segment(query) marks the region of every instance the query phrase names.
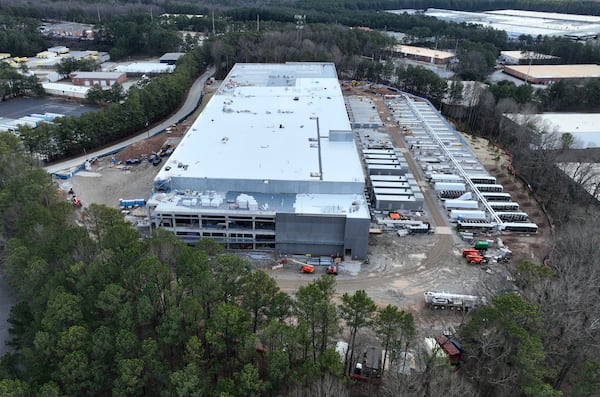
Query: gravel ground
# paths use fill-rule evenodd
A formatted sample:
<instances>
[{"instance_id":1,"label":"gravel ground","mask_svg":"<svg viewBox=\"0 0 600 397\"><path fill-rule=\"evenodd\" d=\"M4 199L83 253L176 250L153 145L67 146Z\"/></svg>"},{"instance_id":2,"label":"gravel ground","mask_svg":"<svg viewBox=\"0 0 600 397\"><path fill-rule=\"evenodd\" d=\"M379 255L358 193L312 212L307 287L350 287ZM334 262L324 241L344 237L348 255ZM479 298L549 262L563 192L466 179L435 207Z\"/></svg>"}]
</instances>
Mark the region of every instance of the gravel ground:
<instances>
[{"instance_id":1,"label":"gravel ground","mask_svg":"<svg viewBox=\"0 0 600 397\"><path fill-rule=\"evenodd\" d=\"M92 203L101 204L113 208L119 208L119 199L147 199L152 189L153 180L159 169L146 161L140 164L131 166L115 165L111 164L110 159L101 159L96 162L89 171L81 171L69 180L60 184L61 190L66 192L72 187L75 194L78 195L85 207Z\"/></svg>"}]
</instances>

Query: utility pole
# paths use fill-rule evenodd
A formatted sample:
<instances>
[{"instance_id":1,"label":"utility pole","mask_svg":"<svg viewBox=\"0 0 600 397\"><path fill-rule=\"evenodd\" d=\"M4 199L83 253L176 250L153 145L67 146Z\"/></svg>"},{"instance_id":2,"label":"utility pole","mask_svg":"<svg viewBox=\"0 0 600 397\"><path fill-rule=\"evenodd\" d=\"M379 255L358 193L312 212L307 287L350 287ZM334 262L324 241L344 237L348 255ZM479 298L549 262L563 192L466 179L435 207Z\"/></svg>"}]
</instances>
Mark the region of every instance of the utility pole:
<instances>
[{"instance_id":1,"label":"utility pole","mask_svg":"<svg viewBox=\"0 0 600 397\"><path fill-rule=\"evenodd\" d=\"M214 11L212 11L212 25L213 35L216 34L215 29L214 13Z\"/></svg>"},{"instance_id":2,"label":"utility pole","mask_svg":"<svg viewBox=\"0 0 600 397\"><path fill-rule=\"evenodd\" d=\"M298 15L298 14L294 16L296 23L297 38L297 42L301 42L302 40L302 34L306 18L306 16L304 15Z\"/></svg>"},{"instance_id":3,"label":"utility pole","mask_svg":"<svg viewBox=\"0 0 600 397\"><path fill-rule=\"evenodd\" d=\"M257 32L260 32L260 23L259 14L257 14Z\"/></svg>"}]
</instances>

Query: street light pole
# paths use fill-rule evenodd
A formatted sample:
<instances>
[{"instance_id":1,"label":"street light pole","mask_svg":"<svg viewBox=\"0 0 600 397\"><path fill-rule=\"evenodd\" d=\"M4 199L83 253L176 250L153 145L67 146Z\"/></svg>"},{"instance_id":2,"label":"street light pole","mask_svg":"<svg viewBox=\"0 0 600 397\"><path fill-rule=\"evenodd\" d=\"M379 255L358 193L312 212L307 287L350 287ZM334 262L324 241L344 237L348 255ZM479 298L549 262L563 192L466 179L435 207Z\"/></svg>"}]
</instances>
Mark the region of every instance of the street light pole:
<instances>
[{"instance_id":1,"label":"street light pole","mask_svg":"<svg viewBox=\"0 0 600 397\"><path fill-rule=\"evenodd\" d=\"M316 120L317 132L317 143L318 153L319 173L319 180L323 180L321 152L321 141L320 130L319 117L317 116L312 116L314 117L310 117L310 119Z\"/></svg>"}]
</instances>

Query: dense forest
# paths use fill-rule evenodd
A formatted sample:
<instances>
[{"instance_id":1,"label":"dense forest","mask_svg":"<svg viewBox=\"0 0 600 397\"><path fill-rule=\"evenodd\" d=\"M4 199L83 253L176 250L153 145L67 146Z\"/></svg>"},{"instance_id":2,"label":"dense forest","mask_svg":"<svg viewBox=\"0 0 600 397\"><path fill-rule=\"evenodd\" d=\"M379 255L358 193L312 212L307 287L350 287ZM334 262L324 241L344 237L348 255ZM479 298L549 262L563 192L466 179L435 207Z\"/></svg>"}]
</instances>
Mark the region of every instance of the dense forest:
<instances>
[{"instance_id":1,"label":"dense forest","mask_svg":"<svg viewBox=\"0 0 600 397\"><path fill-rule=\"evenodd\" d=\"M80 212L65 202L44 170L35 169L17 138L0 132L0 248L2 269L20 298L10 315L12 351L0 360L0 395L20 397L39 396L296 396L317 395L440 396L444 395L519 396L593 396L600 385L599 347L593 342L600 312L597 294L600 272L598 262L600 242L593 221L578 217L576 222L561 222L549 266L525 261L513 269L522 296L511 293L494 297L488 305L472 313L458 332L464 351L460 373L419 348L413 317L394 306L378 308L363 291L343 295L335 304L335 280L327 275L297 290L293 299L280 291L273 279L241 258L228 254L210 240L191 248L176 241L174 235L157 230L153 237L142 241L118 211L94 205ZM381 346L386 346L391 362L381 383L361 384L348 381L347 375L363 348L355 342L376 331ZM403 351L409 345L418 355L421 371L401 375ZM340 338L349 341L349 352L341 357L333 349ZM598 210L578 205L593 220Z\"/></svg>"}]
</instances>

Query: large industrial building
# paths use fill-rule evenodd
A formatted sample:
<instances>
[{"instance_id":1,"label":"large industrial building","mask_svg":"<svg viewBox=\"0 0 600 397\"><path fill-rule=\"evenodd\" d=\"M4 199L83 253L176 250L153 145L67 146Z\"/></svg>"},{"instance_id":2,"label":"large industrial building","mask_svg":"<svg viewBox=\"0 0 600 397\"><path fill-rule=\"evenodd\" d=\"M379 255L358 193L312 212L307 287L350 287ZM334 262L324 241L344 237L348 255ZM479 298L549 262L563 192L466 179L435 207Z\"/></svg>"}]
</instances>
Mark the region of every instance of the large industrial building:
<instances>
[{"instance_id":1,"label":"large industrial building","mask_svg":"<svg viewBox=\"0 0 600 397\"><path fill-rule=\"evenodd\" d=\"M600 113L560 113L546 112L548 113L530 114L507 114L504 116L520 125L535 123L542 132L550 134L556 134L557 138L566 133L570 133L575 140L572 147L577 148L600 148ZM560 139L557 139L556 148L560 148L562 143Z\"/></svg>"},{"instance_id":2,"label":"large industrial building","mask_svg":"<svg viewBox=\"0 0 600 397\"><path fill-rule=\"evenodd\" d=\"M148 202L152 225L170 230L187 243L193 243L202 238L213 238L232 249L271 249L281 254L341 255L359 259L366 258L370 218L365 196L365 179L335 67L333 63L288 63L284 64L238 64L234 66L176 149L155 178L153 193Z\"/></svg>"},{"instance_id":3,"label":"large industrial building","mask_svg":"<svg viewBox=\"0 0 600 397\"><path fill-rule=\"evenodd\" d=\"M518 39L520 35L540 36L560 36L570 38L574 40L583 40L596 38L600 32L600 17L596 16L541 12L517 10L498 10L483 12L471 12L442 9L429 8L423 14L451 22L476 24L488 28L492 28L505 31L510 39ZM402 10L392 11L400 14Z\"/></svg>"}]
</instances>

